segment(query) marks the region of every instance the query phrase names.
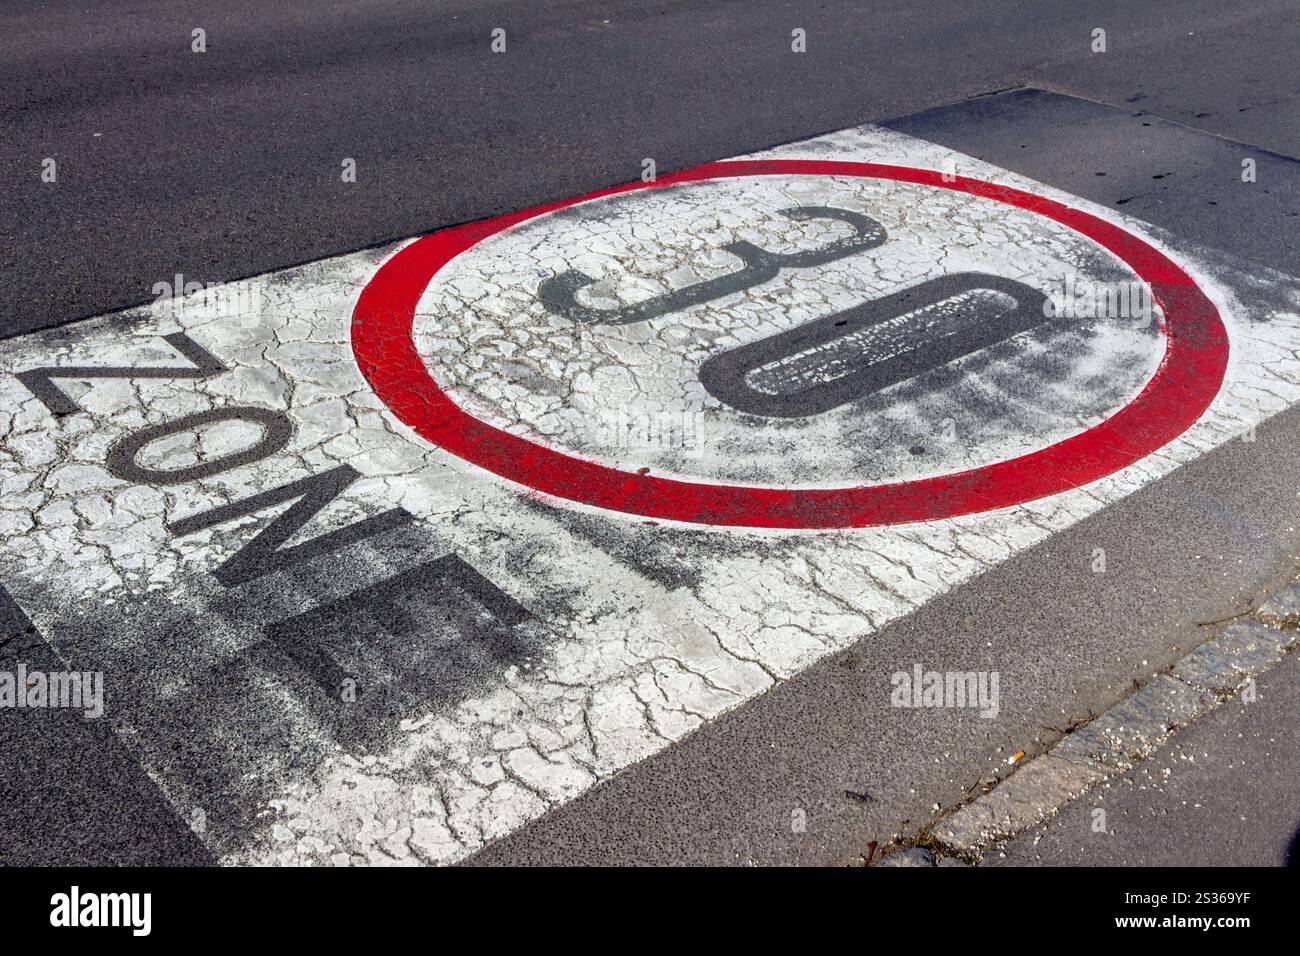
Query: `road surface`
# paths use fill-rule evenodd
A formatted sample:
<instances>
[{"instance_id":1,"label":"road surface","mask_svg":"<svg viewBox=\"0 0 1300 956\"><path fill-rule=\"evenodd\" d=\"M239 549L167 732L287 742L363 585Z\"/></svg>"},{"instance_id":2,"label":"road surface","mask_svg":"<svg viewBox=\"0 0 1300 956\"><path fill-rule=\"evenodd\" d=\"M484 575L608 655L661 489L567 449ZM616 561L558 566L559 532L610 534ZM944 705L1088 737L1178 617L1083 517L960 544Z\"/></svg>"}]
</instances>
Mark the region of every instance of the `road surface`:
<instances>
[{"instance_id":1,"label":"road surface","mask_svg":"<svg viewBox=\"0 0 1300 956\"><path fill-rule=\"evenodd\" d=\"M2 16L3 201L4 471L3 662L15 669L104 673L106 719L39 707L0 714L6 773L0 845L6 862L411 862L852 863L868 843L914 833L989 777L1115 701L1300 570L1300 465L1294 452L1300 385L1296 15L1293 4L1076 4L1046 17L1038 4L937 4L922 17L904 3L462 3L8 6ZM688 362L834 315L866 326L861 304L925 280L1006 303L988 282L1018 282L1020 313L1071 275L1137 281L1092 248L1114 228L1139 240L1156 283L1177 272L1205 295L1188 327L1110 323L1056 341L1035 324L937 356L828 407L787 403L777 415L737 415L755 378L677 379L669 337L641 338L631 306L658 290L656 330L689 313ZM1127 443L1090 445L1084 476L992 505L959 493L912 495L923 514L807 508L679 506L659 472L724 484L822 488L950 475L1040 449L1127 406L1157 373L1164 341L1197 343L1203 375L1167 376L1174 398L1128 436L1143 453L1107 464ZM443 230L630 183L740 156L750 162L891 164L932 171L924 183L787 167L757 177L703 175L501 225L499 237ZM914 668L999 675L998 712L892 705L893 677ZM478 417L581 459L609 454L630 486L572 481L521 445L469 440ZM576 410L664 414L678 431L666 447L608 449ZM158 300L177 277L232 292L213 314ZM484 335L524 315L549 334L512 352ZM597 285L547 301L543 280L578 271ZM431 282L446 236L471 237L441 282ZM398 302L409 305L412 351L392 351ZM977 181L1018 189L1022 205L978 196ZM85 375L89 367L172 369L167 376ZM791 384L775 351L759 369ZM677 440L700 423L702 457ZM77 366L79 376L15 374ZM1040 217L1033 196L1066 210ZM565 321L598 330L569 339Z\"/></svg>"}]
</instances>

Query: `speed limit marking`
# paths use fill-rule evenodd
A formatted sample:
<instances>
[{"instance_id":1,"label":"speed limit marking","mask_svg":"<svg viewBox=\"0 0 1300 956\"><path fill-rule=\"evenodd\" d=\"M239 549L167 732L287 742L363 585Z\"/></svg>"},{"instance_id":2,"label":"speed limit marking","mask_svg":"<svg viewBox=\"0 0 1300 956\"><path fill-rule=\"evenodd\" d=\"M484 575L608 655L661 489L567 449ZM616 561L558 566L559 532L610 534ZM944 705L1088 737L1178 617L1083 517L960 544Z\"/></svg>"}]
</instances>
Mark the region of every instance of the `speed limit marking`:
<instances>
[{"instance_id":1,"label":"speed limit marking","mask_svg":"<svg viewBox=\"0 0 1300 956\"><path fill-rule=\"evenodd\" d=\"M203 808L203 842L223 863L447 862L463 858L927 604L1160 480L1300 402L1300 286L1052 188L914 138L867 126L381 248L303 266L6 341L0 374L0 586L52 652L103 678L112 728L184 820Z\"/></svg>"},{"instance_id":2,"label":"speed limit marking","mask_svg":"<svg viewBox=\"0 0 1300 956\"><path fill-rule=\"evenodd\" d=\"M718 526L796 529L852 528L926 521L998 509L1064 492L1112 474L1158 450L1194 424L1218 394L1228 361L1228 336L1214 303L1183 268L1147 241L1110 221L1032 192L932 170L865 162L784 159L709 163L647 183L633 183L438 232L411 243L385 263L362 292L353 315L352 344L361 371L393 413L426 440L498 476L552 497L640 517ZM1157 325L1164 344L1153 373L1129 400L1085 429L1017 455L969 468L904 480L825 486L792 486L714 481L698 476L622 468L480 418L460 405L435 378L416 344L413 327L421 297L460 256L513 229L579 206L578 214L625 194L658 193L718 182L756 182L771 177L832 178L836 181L882 181L956 193L977 201L1032 213L1104 250L1145 285L1161 316ZM889 243L871 217L829 207L784 209L788 218L839 218L856 231L815 252L773 254L747 241L729 243L724 250L744 263L743 268L666 295L610 310L581 305L576 292L593 280L574 269L550 276L537 283L537 298L552 316L570 324L575 335L595 325L616 329L638 323L672 322L674 315L774 278L782 269L809 269ZM960 319L960 294L999 284L997 275L970 281L949 273L894 293L902 300L865 316L828 317L788 328L778 336L745 344L728 356L713 354L697 370L706 390L740 410L782 418L780 396L755 384L755 372L781 373L781 364L817 364L816 348L856 334L878 342L889 337L889 320L923 318L926 307L957 304L949 321ZM909 379L909 357L919 348L903 325L885 345L886 358L828 359L805 391L814 409L837 402L835 387L865 379L864 394ZM916 327L916 335L943 338L940 359L956 359L1029 330L1041 320L1043 296L1020 282L1027 295L1003 288L985 290L1014 301L1002 314L1018 315L1003 332L974 329L968 346L948 331Z\"/></svg>"}]
</instances>

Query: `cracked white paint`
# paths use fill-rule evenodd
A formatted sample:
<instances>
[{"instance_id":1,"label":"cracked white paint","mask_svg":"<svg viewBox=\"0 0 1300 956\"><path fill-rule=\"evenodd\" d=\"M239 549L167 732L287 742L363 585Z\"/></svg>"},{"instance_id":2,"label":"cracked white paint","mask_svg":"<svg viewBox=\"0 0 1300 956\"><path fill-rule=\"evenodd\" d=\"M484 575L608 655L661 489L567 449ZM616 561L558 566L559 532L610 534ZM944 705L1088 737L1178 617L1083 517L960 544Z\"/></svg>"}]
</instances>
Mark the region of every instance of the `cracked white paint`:
<instances>
[{"instance_id":1,"label":"cracked white paint","mask_svg":"<svg viewBox=\"0 0 1300 956\"><path fill-rule=\"evenodd\" d=\"M741 414L705 393L697 372L705 358L941 276L963 271L993 273L1050 292L1068 273L1099 282L1129 280L1132 275L1074 231L1041 215L957 192L889 181L842 177L768 175L695 183L599 200L527 222L479 244L444 266L418 305L414 339L434 378L464 409L498 427L628 470L649 466L657 473L726 482L825 487L897 481L968 469L1030 452L1099 422L1131 399L1153 374L1161 352L1154 320L1122 318L1057 323L1051 337L1028 332L953 363L965 372L959 388L925 389L916 380L796 423ZM796 222L776 211L799 206L829 206L867 215L886 228L884 244L819 267L783 270L775 280L678 313L631 325L593 324L582 328L539 303L537 285L556 273L575 268L598 281L577 295L584 305L613 309L660 295L679 285L733 273L740 263L720 246L742 239L776 254L815 249L850 234L848 225L824 219ZM629 448L609 422L618 416L671 422L698 410L704 414L705 447L671 440ZM1072 356L1064 368L1046 365L1057 353Z\"/></svg>"},{"instance_id":2,"label":"cracked white paint","mask_svg":"<svg viewBox=\"0 0 1300 956\"><path fill-rule=\"evenodd\" d=\"M714 550L695 536L672 554L695 572L689 583L669 586L573 530L559 501L540 506L495 477L429 446L393 419L360 376L347 341L355 296L377 267L374 252L346 256L253 279L259 311L214 318L184 304L151 308L123 334L110 317L77 324L69 335L38 334L6 342L0 366L184 364L158 336L183 329L231 369L203 380L59 380L86 411L57 420L10 375L0 375L0 570L7 585L57 650L77 643L60 625L66 605L96 607L107 617L128 598L164 589L183 606L191 585L245 543L265 514L177 539L165 524L347 462L364 475L304 531L311 536L399 504L418 516L434 536L530 609L562 594L568 613L544 618L545 654L531 668L509 668L494 686L456 704L401 721L399 739L380 753L354 753L334 744L312 767L266 781L270 791L238 832L204 836L227 862L402 864L453 862L926 602L1300 400L1300 290L1286 287L1286 306L1248 319L1230 287L1209 280L1211 267L1171 248L1218 302L1233 340L1224 390L1197 426L1159 452L1089 487L1003 511L918 525L811 534L717 530L728 546ZM703 395L693 370L707 352L774 332L959 267L993 272L1043 287L1066 271L1127 279L1074 235L1027 213L943 191L848 181L772 177L626 196L611 217L587 205L504 234L459 258L427 291L417 317L417 342L434 375L475 413L522 433L628 466L778 484L856 484L958 470L1036 448L1086 427L1131 397L1153 370L1161 343L1131 319L1100 322L1074 344L1085 358L1040 392L1015 388L1045 345L1023 336L997 360L972 356L966 384L1003 413L986 421L952 392L891 390L864 424L844 409L792 426L742 420ZM588 303L611 308L736 268L719 246L740 237L775 251L817 246L839 235L837 224L781 221L771 210L802 204L840 205L878 217L892 237L879 248L823 267L787 271L770 284L640 326L575 334L535 303L538 282L571 267L599 278ZM153 489L114 479L103 464L110 444L141 427L231 403L287 410L296 428L288 448L266 459L197 481ZM761 156L881 161L943 169L1048 194L1150 236L1140 225L971 159L889 132L866 127L776 149ZM719 445L689 458L681 450L602 447L596 413L622 402L638 414L699 404ZM141 463L173 469L255 441L251 424L224 423L149 447ZM196 800L195 783L165 766L131 725L116 729L185 817ZM192 654L216 661L242 652L250 637L217 627ZM955 421L956 442L935 437L947 418ZM611 517L635 535L639 518Z\"/></svg>"}]
</instances>

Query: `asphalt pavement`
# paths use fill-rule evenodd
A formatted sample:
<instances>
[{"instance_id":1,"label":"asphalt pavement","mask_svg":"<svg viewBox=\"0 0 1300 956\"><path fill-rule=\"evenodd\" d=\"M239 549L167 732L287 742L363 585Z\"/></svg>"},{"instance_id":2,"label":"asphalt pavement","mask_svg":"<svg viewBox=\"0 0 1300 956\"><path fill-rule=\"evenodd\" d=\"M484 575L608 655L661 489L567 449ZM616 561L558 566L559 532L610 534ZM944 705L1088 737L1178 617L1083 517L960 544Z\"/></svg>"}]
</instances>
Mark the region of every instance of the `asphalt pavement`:
<instances>
[{"instance_id":1,"label":"asphalt pavement","mask_svg":"<svg viewBox=\"0 0 1300 956\"><path fill-rule=\"evenodd\" d=\"M652 3L383 0L371 3L53 3L19 1L0 10L0 58L7 71L0 106L3 194L0 328L12 334L151 301L153 285L180 273L197 282L222 282L414 235L639 177L646 157L662 172L1016 86L1039 86L1150 113L1283 154L1300 155L1295 5L1285 0L1230 6L1206 0L1171 5L1083 1L1051 9L1029 0L978 7L952 0L927 5L923 14L911 3L658 0ZM44 159L57 161L58 185L41 181ZM790 50L795 28L806 30L807 53ZM356 160L356 183L341 182L341 163ZM495 28L506 30L505 53L490 50ZM1106 30L1107 52L1093 53L1095 29ZM190 51L198 29L206 31L206 53Z\"/></svg>"},{"instance_id":2,"label":"asphalt pavement","mask_svg":"<svg viewBox=\"0 0 1300 956\"><path fill-rule=\"evenodd\" d=\"M1300 866L1300 813L1294 794L1300 758L1297 728L1300 724L1300 669L1294 656L1258 680L1254 702L1235 701L1188 728L1150 758L1097 793L1068 806L1046 824L1025 831L988 862L999 866L1113 866L1146 867L1190 865L1265 867ZM1097 809L1105 811L1104 827L1095 826Z\"/></svg>"}]
</instances>

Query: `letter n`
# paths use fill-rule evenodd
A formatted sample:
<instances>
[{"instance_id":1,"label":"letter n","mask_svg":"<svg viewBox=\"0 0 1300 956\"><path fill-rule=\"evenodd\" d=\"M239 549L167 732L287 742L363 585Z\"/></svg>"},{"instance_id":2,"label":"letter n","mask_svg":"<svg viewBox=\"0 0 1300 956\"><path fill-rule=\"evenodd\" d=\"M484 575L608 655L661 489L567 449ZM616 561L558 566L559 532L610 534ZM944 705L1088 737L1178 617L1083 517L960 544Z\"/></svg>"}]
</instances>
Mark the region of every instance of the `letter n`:
<instances>
[{"instance_id":1,"label":"letter n","mask_svg":"<svg viewBox=\"0 0 1300 956\"><path fill-rule=\"evenodd\" d=\"M410 513L399 507L363 519L291 547L282 547L287 541L359 477L360 473L347 464L333 469L172 523L168 526L178 536L192 534L209 527L235 520L288 501L299 499L213 572L222 585L231 587L343 547L399 526L413 518Z\"/></svg>"}]
</instances>

